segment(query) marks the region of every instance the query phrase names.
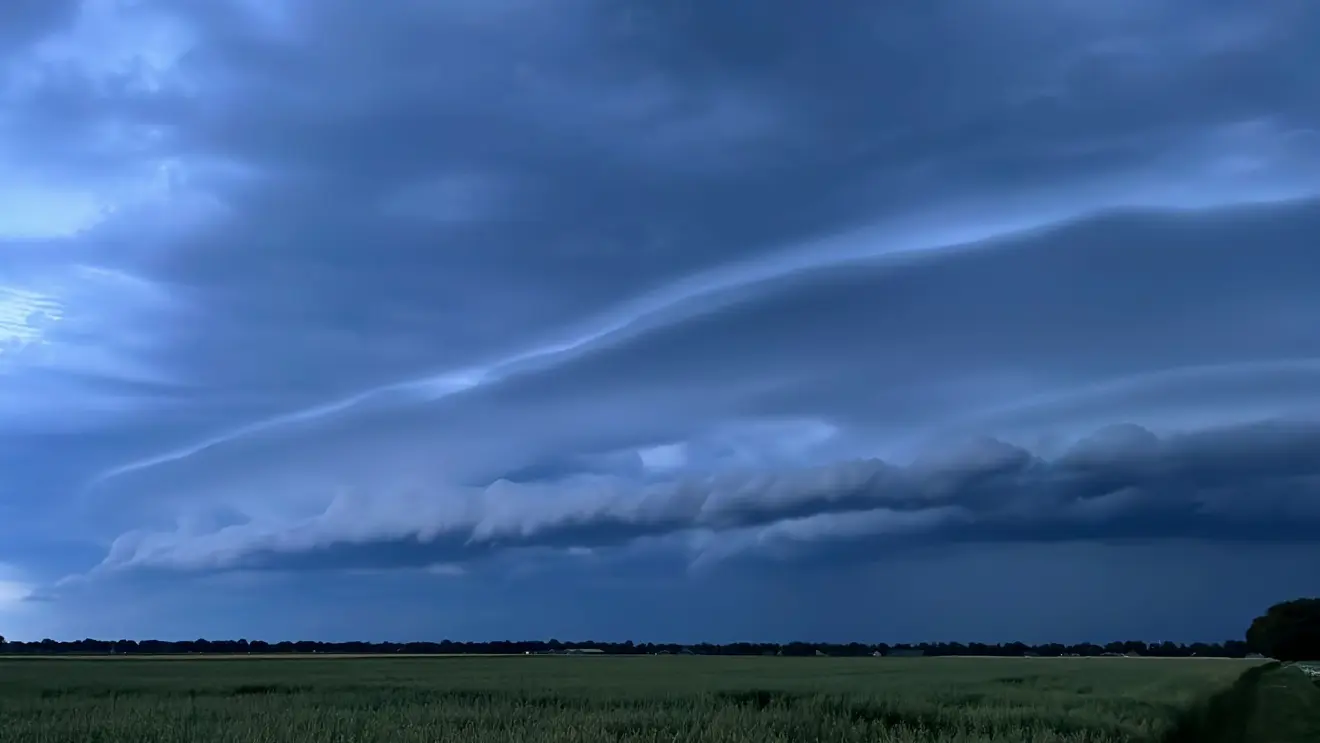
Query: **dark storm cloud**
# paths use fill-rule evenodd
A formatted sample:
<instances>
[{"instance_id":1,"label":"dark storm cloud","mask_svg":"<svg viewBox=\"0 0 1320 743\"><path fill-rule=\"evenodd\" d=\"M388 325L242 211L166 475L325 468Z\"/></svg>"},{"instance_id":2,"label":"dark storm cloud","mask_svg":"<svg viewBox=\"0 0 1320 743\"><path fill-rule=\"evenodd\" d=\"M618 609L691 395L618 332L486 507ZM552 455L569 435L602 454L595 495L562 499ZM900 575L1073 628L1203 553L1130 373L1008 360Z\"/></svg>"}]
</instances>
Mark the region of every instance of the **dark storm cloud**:
<instances>
[{"instance_id":1,"label":"dark storm cloud","mask_svg":"<svg viewBox=\"0 0 1320 743\"><path fill-rule=\"evenodd\" d=\"M861 539L882 551L890 541L908 545L947 541L1065 541L1081 539L1187 538L1229 541L1312 541L1320 520L1320 465L1307 454L1320 445L1320 427L1314 424L1269 423L1161 437L1137 426L1114 426L1094 433L1052 460L999 440L985 439L901 466L873 459L793 471L733 473L645 485L616 478L575 477L534 487L501 481L483 490L455 493L446 505L430 493L344 494L317 517L275 528L259 523L237 524L204 534L139 533L122 536L101 568L155 567L187 569L384 566L423 565L468 559L504 550L531 547L584 548L619 545L636 539L694 532L704 536L730 531L735 538L716 547L717 553L833 549Z\"/></svg>"},{"instance_id":2,"label":"dark storm cloud","mask_svg":"<svg viewBox=\"0 0 1320 743\"><path fill-rule=\"evenodd\" d=\"M958 378L993 380L1029 368L1022 382L1054 388L1162 371L1233 364L1243 360L1289 362L1314 358L1320 350L1320 338L1306 318L1320 308L1320 256L1311 246L1320 229L1320 201L1208 213L1114 213L988 246L796 274L714 311L620 339L530 377L510 380L490 395L584 398L617 388L657 384L691 373L708 385L734 387L753 376L830 377L832 384L792 384L783 396L765 395L765 412L822 413L865 421L884 413L912 426L932 422L944 411L934 396ZM1004 389L1001 400L1030 391ZM1268 267L1290 266L1285 275Z\"/></svg>"},{"instance_id":3,"label":"dark storm cloud","mask_svg":"<svg viewBox=\"0 0 1320 743\"><path fill-rule=\"evenodd\" d=\"M0 212L0 326L23 346L0 365L0 529L15 596L70 571L68 554L106 553L99 579L162 591L192 581L129 568L218 569L253 578L254 607L281 570L433 568L435 572L530 565L552 553L560 575L588 575L581 553L660 556L647 574L696 581L681 566L724 566L699 580L731 586L771 556L799 566L863 566L876 557L1024 544L1088 559L1070 546L1088 540L1314 542L1316 476L1301 454L1317 440L1311 424L1243 425L1258 420L1320 420L1317 235L1320 231L1320 100L1312 83L1320 10L1304 0L1081 3L1045 0L839 3L817 8L791 2L401 2L367 12L350 0L95 2L68 16L51 2L0 27L0 200L25 206ZM29 321L37 303L59 321Z\"/></svg>"},{"instance_id":4,"label":"dark storm cloud","mask_svg":"<svg viewBox=\"0 0 1320 743\"><path fill-rule=\"evenodd\" d=\"M1264 117L1284 132L1306 126L1307 88L1273 72L1307 50L1312 12L1296 4L1265 11L1218 3L1197 24L1181 24L1180 3L1104 14L1048 4L847 4L810 12L790 2L758 7L754 24L743 5L675 4L497 4L487 7L406 5L364 21L347 3L287 4L270 19L223 5L194 3L177 8L202 34L180 65L209 95L133 114L145 124L162 124L177 152L232 165L192 176L223 195L232 212L217 228L152 257L139 271L193 288L214 311L191 319L209 329L177 340L160 362L194 379L287 395L324 395L498 355L555 334L582 316L710 266L766 253L823 233L994 189L1055 186L1143 166L1217 127ZM1214 68L1227 56L1263 79L1225 91ZM1231 25L1244 12L1254 23ZM365 341L373 353L351 353Z\"/></svg>"},{"instance_id":5,"label":"dark storm cloud","mask_svg":"<svg viewBox=\"0 0 1320 743\"><path fill-rule=\"evenodd\" d=\"M1314 405L1317 391L1309 362L1319 349L1307 317L1316 310L1315 256L1309 236L1320 228L1314 201L1283 205L1180 214L1114 214L984 247L806 272L725 299L705 311L650 321L650 329L612 334L536 361L473 368L299 412L214 438L215 446L189 447L142 463L188 457L218 448L278 446L295 421L304 428L297 441L326 437L364 441L392 428L456 448L470 465L482 460L471 448L482 441L504 458L466 474L469 481L587 450L643 445L693 435L693 415L706 421L723 416L822 416L863 428L883 424L910 435L1003 408L1110 404L1179 382L1145 407L1200 407L1211 416L1246 402L1267 405L1250 416L1286 414L1290 405ZM375 404L377 413L349 415ZM1285 275L1263 267L1291 266Z\"/></svg>"},{"instance_id":6,"label":"dark storm cloud","mask_svg":"<svg viewBox=\"0 0 1320 743\"><path fill-rule=\"evenodd\" d=\"M1307 201L1210 213L1108 215L992 245L804 274L766 285L717 311L662 325L550 366L489 377L425 403L419 397L331 411L181 451L109 480L116 511L156 491L147 511L224 510L226 528L135 532L122 538L106 565L373 567L469 559L520 546L619 546L641 538L704 533L709 555L780 550L803 559L826 545L853 558L931 542L1100 539L1309 540L1314 535L1310 471L1294 471L1297 448L1313 441L1310 429L1242 429L1236 453L1227 434L1191 433L1162 441L1142 428L1112 429L1061 454L1031 436L1052 429L1068 438L1129 413L1163 430L1199 430L1235 420L1320 413L1317 338L1307 322L1317 297L1309 238L1317 229L1315 203ZM945 452L958 431L1016 430L1025 422L1026 449L1002 443ZM913 466L862 459L897 442L925 448ZM672 473L647 468L647 451L667 441L678 441ZM296 512L272 513L262 500L299 502ZM1294 267L1286 276L1255 269L1262 264ZM742 421L742 428L720 431L719 420Z\"/></svg>"}]
</instances>

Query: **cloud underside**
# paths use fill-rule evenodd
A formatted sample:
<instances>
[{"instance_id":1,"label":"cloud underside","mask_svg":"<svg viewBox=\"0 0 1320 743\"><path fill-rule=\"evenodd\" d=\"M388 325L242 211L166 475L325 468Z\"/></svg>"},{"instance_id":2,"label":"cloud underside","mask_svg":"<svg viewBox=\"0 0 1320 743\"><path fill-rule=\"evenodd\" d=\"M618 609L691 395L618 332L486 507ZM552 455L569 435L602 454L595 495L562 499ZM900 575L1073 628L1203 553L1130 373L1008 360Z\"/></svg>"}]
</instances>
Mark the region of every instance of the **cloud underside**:
<instances>
[{"instance_id":1,"label":"cloud underside","mask_svg":"<svg viewBox=\"0 0 1320 743\"><path fill-rule=\"evenodd\" d=\"M185 570L416 567L478 559L506 551L536 548L580 551L671 539L697 563L741 557L782 558L846 552L883 554L888 549L948 542L1196 538L1229 541L1309 541L1320 527L1320 460L1308 455L1320 445L1320 425L1271 423L1160 437L1136 425L1106 427L1050 459L996 439L980 439L901 466L871 459L803 469L733 473L642 483L608 476L580 476L529 486L505 481L471 491L344 492L322 514L294 523L234 523L211 531L141 532L120 537L101 570L147 567Z\"/></svg>"}]
</instances>

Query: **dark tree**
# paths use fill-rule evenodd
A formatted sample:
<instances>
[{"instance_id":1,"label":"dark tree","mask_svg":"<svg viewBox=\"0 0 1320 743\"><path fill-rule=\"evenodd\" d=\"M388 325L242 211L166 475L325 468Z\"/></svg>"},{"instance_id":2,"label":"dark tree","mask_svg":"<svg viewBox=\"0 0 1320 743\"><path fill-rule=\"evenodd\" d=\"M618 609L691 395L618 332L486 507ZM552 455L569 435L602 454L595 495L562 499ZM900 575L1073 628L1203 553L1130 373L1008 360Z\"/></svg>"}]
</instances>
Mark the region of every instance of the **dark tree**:
<instances>
[{"instance_id":1,"label":"dark tree","mask_svg":"<svg viewBox=\"0 0 1320 743\"><path fill-rule=\"evenodd\" d=\"M1308 598L1283 602L1270 607L1265 614L1255 619L1246 633L1246 641L1252 650L1281 661L1320 660L1320 598Z\"/></svg>"}]
</instances>

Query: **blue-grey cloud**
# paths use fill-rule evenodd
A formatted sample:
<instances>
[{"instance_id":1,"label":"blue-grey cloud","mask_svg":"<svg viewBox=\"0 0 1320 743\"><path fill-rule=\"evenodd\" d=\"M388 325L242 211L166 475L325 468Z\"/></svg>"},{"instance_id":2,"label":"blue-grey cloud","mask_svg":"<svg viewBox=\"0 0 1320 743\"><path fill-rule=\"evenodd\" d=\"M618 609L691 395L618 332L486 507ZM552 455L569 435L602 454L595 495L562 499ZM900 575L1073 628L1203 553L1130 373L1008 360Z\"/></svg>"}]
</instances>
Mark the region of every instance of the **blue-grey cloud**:
<instances>
[{"instance_id":1,"label":"blue-grey cloud","mask_svg":"<svg viewBox=\"0 0 1320 743\"><path fill-rule=\"evenodd\" d=\"M78 3L71 0L16 0L8 8L4 23L0 25L0 52L9 52L15 47L25 46L46 36L53 31L72 23L78 11Z\"/></svg>"},{"instance_id":2,"label":"blue-grey cloud","mask_svg":"<svg viewBox=\"0 0 1320 743\"><path fill-rule=\"evenodd\" d=\"M1056 554L1081 565L1095 543L1133 555L1189 543L1216 555L1314 549L1316 478L1305 459L1320 418L1320 264L1320 101L1305 71L1319 67L1320 11L1302 0L1112 3L926 1L805 8L796 3L406 2L370 14L346 0L84 2L20 4L0 33L0 491L0 595L57 596L23 610L24 622L76 629L71 607L103 605L111 584L149 606L179 606L212 580L240 581L253 609L277 606L275 581L351 571L355 589L445 578L493 611L512 602L499 582L539 563L571 583L636 572L692 601L787 570L866 574L884 560L947 577L983 554ZM115 627L152 626L129 611Z\"/></svg>"},{"instance_id":3,"label":"blue-grey cloud","mask_svg":"<svg viewBox=\"0 0 1320 743\"><path fill-rule=\"evenodd\" d=\"M209 530L129 533L116 541L101 569L153 567L184 569L322 567L413 567L467 560L500 551L532 547L589 548L617 546L643 537L686 536L704 559L707 545L716 552L830 549L862 540L873 550L926 542L1197 538L1224 541L1309 542L1320 525L1320 468L1305 455L1320 443L1317 424L1270 423L1160 437L1136 425L1108 427L1085 438L1050 460L998 439L981 439L897 466L874 458L806 469L739 471L646 483L620 476L575 476L531 486L501 480L486 488L437 493L425 490L342 492L319 515L292 522L248 520Z\"/></svg>"}]
</instances>

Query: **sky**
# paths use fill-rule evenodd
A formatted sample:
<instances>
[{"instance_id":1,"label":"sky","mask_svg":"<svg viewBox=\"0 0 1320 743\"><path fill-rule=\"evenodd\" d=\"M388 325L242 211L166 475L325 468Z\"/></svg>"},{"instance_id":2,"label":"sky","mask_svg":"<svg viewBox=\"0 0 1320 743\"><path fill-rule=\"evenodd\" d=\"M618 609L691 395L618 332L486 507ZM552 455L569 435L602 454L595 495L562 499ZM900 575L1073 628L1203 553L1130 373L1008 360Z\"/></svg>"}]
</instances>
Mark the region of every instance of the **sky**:
<instances>
[{"instance_id":1,"label":"sky","mask_svg":"<svg viewBox=\"0 0 1320 743\"><path fill-rule=\"evenodd\" d=\"M1310 0L896 0L892 2L633 0L11 0L0 28L0 633L11 639L161 639L793 641L1216 641L1235 638L1272 602L1320 593L1320 83L1320 7Z\"/></svg>"}]
</instances>

